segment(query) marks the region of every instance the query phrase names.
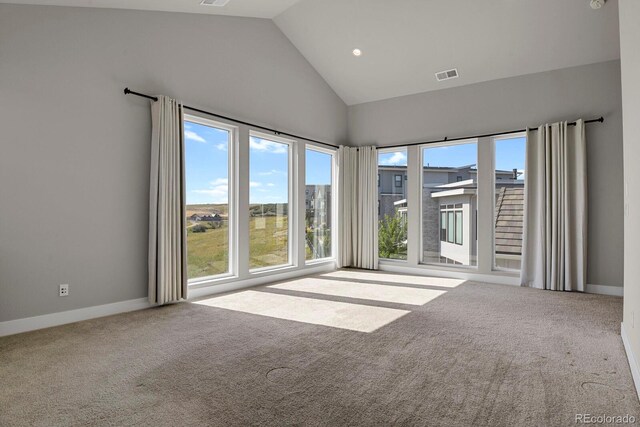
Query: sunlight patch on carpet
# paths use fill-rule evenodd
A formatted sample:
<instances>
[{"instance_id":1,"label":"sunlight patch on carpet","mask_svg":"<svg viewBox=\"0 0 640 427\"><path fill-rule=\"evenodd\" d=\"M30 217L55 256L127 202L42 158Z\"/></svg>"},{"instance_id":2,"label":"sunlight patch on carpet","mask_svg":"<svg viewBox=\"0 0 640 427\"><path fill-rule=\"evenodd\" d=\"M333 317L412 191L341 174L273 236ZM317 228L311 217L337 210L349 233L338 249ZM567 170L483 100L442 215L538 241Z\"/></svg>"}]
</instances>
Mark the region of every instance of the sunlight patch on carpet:
<instances>
[{"instance_id":1,"label":"sunlight patch on carpet","mask_svg":"<svg viewBox=\"0 0 640 427\"><path fill-rule=\"evenodd\" d=\"M379 284L362 283L352 282L344 282L337 280L328 281L311 278L304 278L298 280L267 286L269 288L313 293L318 294L370 300L411 305L423 305L447 292L440 290L412 288Z\"/></svg>"},{"instance_id":2,"label":"sunlight patch on carpet","mask_svg":"<svg viewBox=\"0 0 640 427\"><path fill-rule=\"evenodd\" d=\"M373 332L409 313L411 311L331 301L254 291L249 290L193 302L196 304L270 317L361 332Z\"/></svg>"},{"instance_id":3,"label":"sunlight patch on carpet","mask_svg":"<svg viewBox=\"0 0 640 427\"><path fill-rule=\"evenodd\" d=\"M339 270L332 272L318 275L318 277L336 279L345 279L402 285L403 284L429 286L449 288L454 288L466 282L466 280L448 278L421 276L414 276L395 274L380 272L379 273L356 270L351 271L347 270Z\"/></svg>"}]
</instances>

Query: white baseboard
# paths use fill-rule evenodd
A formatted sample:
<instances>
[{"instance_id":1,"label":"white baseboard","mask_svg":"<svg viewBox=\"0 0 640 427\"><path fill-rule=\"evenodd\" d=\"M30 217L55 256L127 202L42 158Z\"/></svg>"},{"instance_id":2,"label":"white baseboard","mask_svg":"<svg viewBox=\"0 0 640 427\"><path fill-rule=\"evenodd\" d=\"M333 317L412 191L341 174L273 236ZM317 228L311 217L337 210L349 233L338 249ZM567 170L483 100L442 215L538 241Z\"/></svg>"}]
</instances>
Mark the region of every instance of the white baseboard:
<instances>
[{"instance_id":1,"label":"white baseboard","mask_svg":"<svg viewBox=\"0 0 640 427\"><path fill-rule=\"evenodd\" d=\"M142 298L96 306L89 307L19 319L0 322L0 337L86 320L148 308L154 305L149 303L147 298ZM301 276L326 272L335 271L336 267L333 261L312 266L273 274L271 273L236 281L194 288L190 287L187 294L189 300L204 296L233 291L256 286L280 280L285 280Z\"/></svg>"},{"instance_id":2,"label":"white baseboard","mask_svg":"<svg viewBox=\"0 0 640 427\"><path fill-rule=\"evenodd\" d=\"M107 304L42 315L8 321L0 322L0 337L40 329L106 316L148 308L152 306L146 297L130 300Z\"/></svg>"},{"instance_id":3,"label":"white baseboard","mask_svg":"<svg viewBox=\"0 0 640 427\"><path fill-rule=\"evenodd\" d=\"M589 293L605 295L616 296L622 297L624 288L622 286L600 285L591 284L587 284L585 292Z\"/></svg>"},{"instance_id":4,"label":"white baseboard","mask_svg":"<svg viewBox=\"0 0 640 427\"><path fill-rule=\"evenodd\" d=\"M637 360L632 350L625 327L624 323L621 323L621 336L628 360L633 379L638 397L640 398L640 370L638 365Z\"/></svg>"}]
</instances>

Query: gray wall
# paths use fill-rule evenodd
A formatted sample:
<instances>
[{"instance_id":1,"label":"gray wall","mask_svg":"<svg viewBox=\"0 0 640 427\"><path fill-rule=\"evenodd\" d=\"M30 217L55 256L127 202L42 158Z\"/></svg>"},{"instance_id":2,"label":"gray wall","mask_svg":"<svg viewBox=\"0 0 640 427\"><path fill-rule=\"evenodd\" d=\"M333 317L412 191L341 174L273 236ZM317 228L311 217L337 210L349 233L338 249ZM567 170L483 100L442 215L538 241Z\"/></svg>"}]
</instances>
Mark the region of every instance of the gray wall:
<instances>
[{"instance_id":1,"label":"gray wall","mask_svg":"<svg viewBox=\"0 0 640 427\"><path fill-rule=\"evenodd\" d=\"M0 5L0 321L8 320L121 301L146 296L146 276L150 117L148 101L121 94L125 85L139 91L179 97L186 103L335 143L347 140L347 107L270 20L169 13L77 8ZM57 285L70 283L70 297L57 297Z\"/></svg>"},{"instance_id":2,"label":"gray wall","mask_svg":"<svg viewBox=\"0 0 640 427\"><path fill-rule=\"evenodd\" d=\"M605 117L605 124L587 125L589 209L589 237L588 284L623 286L623 206L622 127L620 74L620 61L595 64L510 78L352 106L348 107L350 140L354 145L373 144L382 145L438 139L447 136L451 138L498 131L517 129L565 119Z\"/></svg>"},{"instance_id":3,"label":"gray wall","mask_svg":"<svg viewBox=\"0 0 640 427\"><path fill-rule=\"evenodd\" d=\"M640 167L637 162L640 157L640 53L638 49L640 38L640 3L636 0L621 0L619 4L622 81L623 94L622 98L624 129L624 161L625 207L626 213L624 223L625 232L624 251L625 260L624 271L624 327L628 340L631 354L628 354L630 363L638 363L640 354L640 317L639 321L639 329L635 329L635 311L640 309L640 207ZM640 367L632 365L632 372ZM640 391L640 384L636 383L636 388Z\"/></svg>"}]
</instances>

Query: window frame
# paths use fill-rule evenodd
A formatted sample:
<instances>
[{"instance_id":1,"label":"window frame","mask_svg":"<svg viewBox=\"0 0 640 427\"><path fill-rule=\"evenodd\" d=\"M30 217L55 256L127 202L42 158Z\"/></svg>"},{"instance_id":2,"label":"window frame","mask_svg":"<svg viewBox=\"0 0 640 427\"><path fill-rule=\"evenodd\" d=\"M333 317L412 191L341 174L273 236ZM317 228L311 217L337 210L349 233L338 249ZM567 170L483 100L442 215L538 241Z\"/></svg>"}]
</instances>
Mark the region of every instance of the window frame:
<instances>
[{"instance_id":1,"label":"window frame","mask_svg":"<svg viewBox=\"0 0 640 427\"><path fill-rule=\"evenodd\" d=\"M407 254L404 259L398 258L385 258L379 257L379 239L378 239L380 215L381 211L380 200L380 195L397 195L401 193L396 193L396 188L403 188L403 192L405 191L403 186L395 187L395 172L392 184L388 193L381 192L382 188L378 187L377 194L377 202L378 212L376 224L376 241L378 241L378 247L376 247L376 253L380 260L384 262L403 264L408 264L409 260L409 236L407 236ZM395 146L393 147L381 147L376 150L376 169L378 174L381 166L380 163L380 155L391 153L402 152L407 156L407 162L405 174L408 180L409 168L409 162L408 155L410 146ZM409 203L407 199L407 208L410 209ZM398 175L402 177L402 173ZM400 179L402 183L404 180Z\"/></svg>"},{"instance_id":2,"label":"window frame","mask_svg":"<svg viewBox=\"0 0 640 427\"><path fill-rule=\"evenodd\" d=\"M461 204L441 204L439 207L439 211L440 221L439 219L440 242L443 242L463 246L464 236L464 210ZM453 234L452 240L449 240L451 231L452 228ZM458 224L462 224L462 228L458 229ZM460 235L458 235L458 231L460 231Z\"/></svg>"},{"instance_id":3,"label":"window frame","mask_svg":"<svg viewBox=\"0 0 640 427\"><path fill-rule=\"evenodd\" d=\"M299 141L250 129L248 137L249 149L248 147L247 166L248 174L247 179L250 184L251 180L251 139L253 137L287 145L288 147L287 153L288 157L287 164L288 169L287 174L288 180L287 233L288 231L287 244L288 255L286 263L270 266L251 268L251 255L250 238L251 234L250 223L247 231L249 238L249 245L248 250L249 258L247 259L248 273L251 275L297 266L297 260L295 254L295 250L296 246L295 242L297 235L295 231L297 228L297 213L298 215L296 188L294 176L296 175L295 161L298 157L297 148L300 143ZM248 206L251 206L251 188L249 184L248 199Z\"/></svg>"},{"instance_id":4,"label":"window frame","mask_svg":"<svg viewBox=\"0 0 640 427\"><path fill-rule=\"evenodd\" d=\"M239 141L239 127L223 122L192 114L183 114L182 121L183 127L188 122L228 131L229 133L229 140L227 149L228 183L228 271L225 273L194 278L188 278L187 283L188 286L200 284L222 279L234 278L238 277L238 210L239 191L237 175L238 167L236 163ZM185 171L187 166L185 161ZM186 198L184 208L186 208ZM188 252L188 243L186 250Z\"/></svg>"},{"instance_id":5,"label":"window frame","mask_svg":"<svg viewBox=\"0 0 640 427\"><path fill-rule=\"evenodd\" d=\"M492 222L493 226L491 232L492 239L491 244L491 267L493 272L520 273L522 266L522 253L521 256L521 269L516 269L497 266L496 239L496 217L497 213L495 209L496 191L496 186L498 179L496 176L496 142L506 140L520 138L524 138L525 148L525 163L526 161L526 152L528 141L526 132L513 132L515 133L494 136L490 138L491 142L491 148L493 164L491 196L494 203ZM524 233L524 228L526 225L523 220L523 235ZM522 188L526 188L524 184Z\"/></svg>"},{"instance_id":6,"label":"window frame","mask_svg":"<svg viewBox=\"0 0 640 427\"><path fill-rule=\"evenodd\" d=\"M467 265L459 264L454 265L446 263L425 261L424 248L424 220L423 204L424 202L424 171L425 149L456 146L457 145L476 144L476 170L479 175L480 169L479 161L480 162L481 138L468 138L452 141L445 141L418 145L419 189L418 201L419 207L419 229L418 248L419 252L417 265L423 267L441 269L451 269L464 271L468 270L479 271L480 268L478 260L479 255L476 252L476 265ZM443 241L447 243L455 244L455 227L454 229L454 242L448 242L448 239ZM477 183L477 195L480 185L479 179L476 178ZM440 229L440 240L442 237L442 229ZM478 244L475 249L479 252ZM455 212L454 214L454 225L455 223ZM477 214L474 219L477 221ZM438 211L440 216L442 211ZM459 244L463 247L463 243ZM464 242L464 237L461 241Z\"/></svg>"},{"instance_id":7,"label":"window frame","mask_svg":"<svg viewBox=\"0 0 640 427\"><path fill-rule=\"evenodd\" d=\"M306 142L303 148L305 152L305 172L304 187L306 192L306 151L310 150L329 155L331 156L331 216L331 256L322 258L308 260L304 256L304 265L311 265L337 259L337 253L338 225L337 188L338 172L337 157L338 153L337 149L326 148L312 143ZM306 236L304 235L300 236L304 248L306 248ZM306 217L306 208L303 217L303 224Z\"/></svg>"}]
</instances>

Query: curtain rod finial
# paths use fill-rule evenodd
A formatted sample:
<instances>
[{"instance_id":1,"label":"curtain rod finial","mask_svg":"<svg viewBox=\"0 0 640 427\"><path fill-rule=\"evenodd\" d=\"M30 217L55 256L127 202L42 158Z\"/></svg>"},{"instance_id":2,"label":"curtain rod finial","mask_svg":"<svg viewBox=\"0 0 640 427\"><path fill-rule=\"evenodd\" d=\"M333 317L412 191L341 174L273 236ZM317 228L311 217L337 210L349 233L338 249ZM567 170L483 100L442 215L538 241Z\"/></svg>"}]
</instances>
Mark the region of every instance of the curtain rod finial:
<instances>
[{"instance_id":1,"label":"curtain rod finial","mask_svg":"<svg viewBox=\"0 0 640 427\"><path fill-rule=\"evenodd\" d=\"M127 86L124 90L124 94L129 94L130 92L130 90Z\"/></svg>"}]
</instances>

